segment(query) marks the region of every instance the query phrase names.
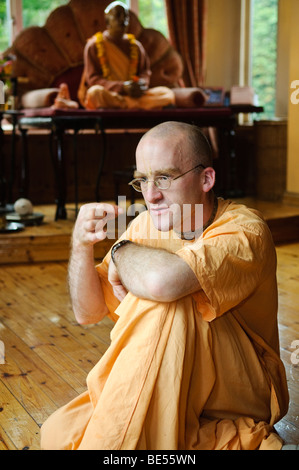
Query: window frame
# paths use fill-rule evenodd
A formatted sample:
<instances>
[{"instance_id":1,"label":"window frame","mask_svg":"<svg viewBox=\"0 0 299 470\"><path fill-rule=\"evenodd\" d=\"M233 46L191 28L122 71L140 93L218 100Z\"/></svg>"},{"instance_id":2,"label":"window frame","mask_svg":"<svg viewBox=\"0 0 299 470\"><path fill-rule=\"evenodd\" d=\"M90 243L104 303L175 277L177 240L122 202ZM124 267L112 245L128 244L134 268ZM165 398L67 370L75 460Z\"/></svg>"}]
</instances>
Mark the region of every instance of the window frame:
<instances>
[{"instance_id":1,"label":"window frame","mask_svg":"<svg viewBox=\"0 0 299 470\"><path fill-rule=\"evenodd\" d=\"M16 0L6 0L7 18L8 27L9 35L9 45L11 45L15 38L21 31L23 27L22 3L22 1Z\"/></svg>"}]
</instances>

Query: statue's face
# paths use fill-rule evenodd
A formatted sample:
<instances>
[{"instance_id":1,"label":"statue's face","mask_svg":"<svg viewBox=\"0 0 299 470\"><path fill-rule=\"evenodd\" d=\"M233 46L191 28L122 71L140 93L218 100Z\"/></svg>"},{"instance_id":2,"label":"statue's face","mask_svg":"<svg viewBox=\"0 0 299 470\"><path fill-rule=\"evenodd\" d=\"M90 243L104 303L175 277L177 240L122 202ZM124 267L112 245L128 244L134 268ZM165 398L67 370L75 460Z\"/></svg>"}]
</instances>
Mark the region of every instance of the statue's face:
<instances>
[{"instance_id":1,"label":"statue's face","mask_svg":"<svg viewBox=\"0 0 299 470\"><path fill-rule=\"evenodd\" d=\"M125 32L128 26L129 22L129 16L127 10L125 10L122 6L118 5L117 5L109 11L106 15L107 28L109 31L111 35L123 35Z\"/></svg>"}]
</instances>

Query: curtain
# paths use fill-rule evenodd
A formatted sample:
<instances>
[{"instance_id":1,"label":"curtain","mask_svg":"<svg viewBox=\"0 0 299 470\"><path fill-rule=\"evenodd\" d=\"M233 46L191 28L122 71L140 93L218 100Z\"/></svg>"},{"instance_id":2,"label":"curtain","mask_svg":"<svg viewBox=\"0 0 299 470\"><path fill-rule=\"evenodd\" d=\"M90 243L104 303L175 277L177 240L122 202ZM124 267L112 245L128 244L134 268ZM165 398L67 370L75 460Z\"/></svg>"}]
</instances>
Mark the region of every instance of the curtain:
<instances>
[{"instance_id":1,"label":"curtain","mask_svg":"<svg viewBox=\"0 0 299 470\"><path fill-rule=\"evenodd\" d=\"M185 87L194 87L203 85L205 76L205 51L206 29L206 0L165 0L170 40L173 46L180 54L184 62L184 74L183 79Z\"/></svg>"}]
</instances>

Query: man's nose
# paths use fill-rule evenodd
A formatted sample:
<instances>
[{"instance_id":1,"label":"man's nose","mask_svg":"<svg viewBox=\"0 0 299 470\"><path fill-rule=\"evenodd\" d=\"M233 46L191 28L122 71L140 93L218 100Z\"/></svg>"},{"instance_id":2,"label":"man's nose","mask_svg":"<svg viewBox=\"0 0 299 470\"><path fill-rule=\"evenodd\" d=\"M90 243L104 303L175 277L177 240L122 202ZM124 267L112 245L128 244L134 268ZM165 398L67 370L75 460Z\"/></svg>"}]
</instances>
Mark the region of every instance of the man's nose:
<instances>
[{"instance_id":1,"label":"man's nose","mask_svg":"<svg viewBox=\"0 0 299 470\"><path fill-rule=\"evenodd\" d=\"M148 201L151 202L162 199L163 197L163 195L160 189L155 185L154 181L149 181L147 185L147 189L143 191L144 198Z\"/></svg>"}]
</instances>

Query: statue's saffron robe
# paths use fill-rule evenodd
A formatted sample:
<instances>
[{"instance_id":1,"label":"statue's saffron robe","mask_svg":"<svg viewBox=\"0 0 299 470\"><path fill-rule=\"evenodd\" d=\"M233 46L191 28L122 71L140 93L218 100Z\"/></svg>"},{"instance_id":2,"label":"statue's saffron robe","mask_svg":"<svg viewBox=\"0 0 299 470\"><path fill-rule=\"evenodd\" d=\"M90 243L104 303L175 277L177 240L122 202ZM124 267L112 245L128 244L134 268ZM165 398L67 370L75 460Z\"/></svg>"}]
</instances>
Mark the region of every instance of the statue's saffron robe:
<instances>
[{"instance_id":1,"label":"statue's saffron robe","mask_svg":"<svg viewBox=\"0 0 299 470\"><path fill-rule=\"evenodd\" d=\"M161 108L175 104L175 99L174 92L168 87L161 86L150 88L139 98L133 98L122 93L123 86L123 82L131 80L131 63L130 58L117 46L103 35L103 41L105 52L105 56L109 70L109 79L105 78L98 55L97 43L95 35L88 41L84 52L84 69L78 93L79 100L84 107L88 109L110 108L133 109L152 109ZM138 48L138 65L136 70L138 78L142 78L148 86L151 75L149 61L144 49L140 43L136 40L136 45Z\"/></svg>"}]
</instances>

